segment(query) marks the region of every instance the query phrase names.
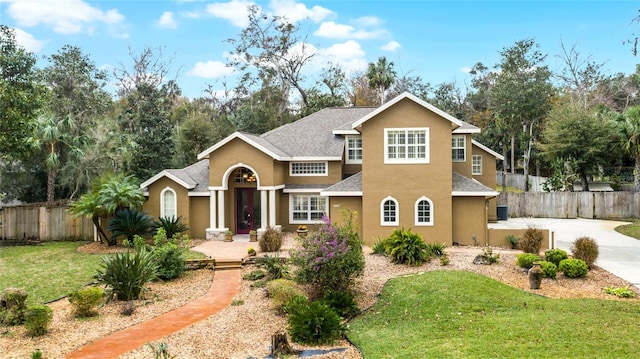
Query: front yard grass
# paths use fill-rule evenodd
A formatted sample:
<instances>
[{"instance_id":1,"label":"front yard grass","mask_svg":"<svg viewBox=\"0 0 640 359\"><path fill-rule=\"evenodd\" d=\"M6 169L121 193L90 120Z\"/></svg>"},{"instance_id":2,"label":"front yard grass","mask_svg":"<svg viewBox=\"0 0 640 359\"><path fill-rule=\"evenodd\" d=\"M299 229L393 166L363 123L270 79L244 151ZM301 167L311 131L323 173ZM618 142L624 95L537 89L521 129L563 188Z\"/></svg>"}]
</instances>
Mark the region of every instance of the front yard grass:
<instances>
[{"instance_id":1,"label":"front yard grass","mask_svg":"<svg viewBox=\"0 0 640 359\"><path fill-rule=\"evenodd\" d=\"M636 220L633 223L616 227L615 230L620 233L633 238L640 239L640 221Z\"/></svg>"},{"instance_id":2,"label":"front yard grass","mask_svg":"<svg viewBox=\"0 0 640 359\"><path fill-rule=\"evenodd\" d=\"M379 300L374 306L351 322L347 337L362 350L365 358L519 358L549 357L564 358L606 357L636 358L638 327L640 320L640 303L615 300L577 299L552 299L527 293L478 274L458 271L434 271L415 276L395 278L387 283Z\"/></svg>"}]
</instances>

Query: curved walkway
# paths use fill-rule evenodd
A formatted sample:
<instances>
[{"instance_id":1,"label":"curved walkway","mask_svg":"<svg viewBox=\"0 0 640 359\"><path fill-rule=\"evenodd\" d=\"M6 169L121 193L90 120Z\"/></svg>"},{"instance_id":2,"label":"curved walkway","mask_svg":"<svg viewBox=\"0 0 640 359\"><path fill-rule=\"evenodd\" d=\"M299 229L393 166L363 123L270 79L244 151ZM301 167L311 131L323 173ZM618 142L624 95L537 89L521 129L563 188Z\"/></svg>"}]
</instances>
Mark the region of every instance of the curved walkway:
<instances>
[{"instance_id":1,"label":"curved walkway","mask_svg":"<svg viewBox=\"0 0 640 359\"><path fill-rule=\"evenodd\" d=\"M65 358L101 359L114 358L140 347L149 342L155 341L180 330L190 325L203 320L225 308L240 291L241 279L241 269L231 269L215 272L213 284L205 295L186 305L157 317L99 339L69 354Z\"/></svg>"}]
</instances>

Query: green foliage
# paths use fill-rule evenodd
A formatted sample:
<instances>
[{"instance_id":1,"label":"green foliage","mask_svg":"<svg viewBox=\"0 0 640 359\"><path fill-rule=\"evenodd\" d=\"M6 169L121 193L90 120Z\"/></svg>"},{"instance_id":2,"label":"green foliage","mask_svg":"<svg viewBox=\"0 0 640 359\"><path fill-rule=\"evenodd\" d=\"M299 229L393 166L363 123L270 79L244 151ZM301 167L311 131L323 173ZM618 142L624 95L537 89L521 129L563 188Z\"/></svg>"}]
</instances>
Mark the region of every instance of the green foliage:
<instances>
[{"instance_id":1,"label":"green foliage","mask_svg":"<svg viewBox=\"0 0 640 359\"><path fill-rule=\"evenodd\" d=\"M335 312L343 318L349 318L353 317L359 313L360 311L355 300L354 294L352 290L348 290L336 291L330 290L325 292L322 298L321 297L321 302L325 304L334 309Z\"/></svg>"},{"instance_id":2,"label":"green foliage","mask_svg":"<svg viewBox=\"0 0 640 359\"><path fill-rule=\"evenodd\" d=\"M49 307L45 305L36 305L28 307L25 311L24 316L27 335L32 336L40 336L46 334L49 326L53 318L53 310Z\"/></svg>"},{"instance_id":3,"label":"green foliage","mask_svg":"<svg viewBox=\"0 0 640 359\"><path fill-rule=\"evenodd\" d=\"M168 344L166 342L162 342L160 343L156 346L148 342L147 343L147 347L148 345L151 349L153 353L154 357L154 359L172 359L176 358L175 354L174 356L170 355L168 348Z\"/></svg>"},{"instance_id":4,"label":"green foliage","mask_svg":"<svg viewBox=\"0 0 640 359\"><path fill-rule=\"evenodd\" d=\"M542 257L541 259L538 255L531 253L522 253L517 255L516 260L516 265L522 268L524 268L528 269L532 267L534 262L538 261L542 261Z\"/></svg>"},{"instance_id":5,"label":"green foliage","mask_svg":"<svg viewBox=\"0 0 640 359\"><path fill-rule=\"evenodd\" d=\"M267 274L264 270L258 269L250 272L242 276L244 280L254 281L265 278Z\"/></svg>"},{"instance_id":6,"label":"green foliage","mask_svg":"<svg viewBox=\"0 0 640 359\"><path fill-rule=\"evenodd\" d=\"M102 302L104 291L98 287L86 287L77 290L69 294L68 297L69 301L74 308L74 313L76 317L90 317L96 314L95 308Z\"/></svg>"},{"instance_id":7,"label":"green foliage","mask_svg":"<svg viewBox=\"0 0 640 359\"><path fill-rule=\"evenodd\" d=\"M614 295L620 298L633 298L637 295L634 291L627 287L608 287L604 288L605 293L609 294Z\"/></svg>"},{"instance_id":8,"label":"green foliage","mask_svg":"<svg viewBox=\"0 0 640 359\"><path fill-rule=\"evenodd\" d=\"M500 254L494 254L493 252L493 248L486 245L483 249L482 257L484 258L486 263L490 265L494 263L498 263L500 259Z\"/></svg>"},{"instance_id":9,"label":"green foliage","mask_svg":"<svg viewBox=\"0 0 640 359\"><path fill-rule=\"evenodd\" d=\"M184 255L186 250L180 242L181 238L177 235L168 239L164 229L160 227L154 237L154 242L155 246L153 250L153 255L158 268L157 277L164 280L174 279L185 273L185 260Z\"/></svg>"},{"instance_id":10,"label":"green foliage","mask_svg":"<svg viewBox=\"0 0 640 359\"><path fill-rule=\"evenodd\" d=\"M306 304L301 303L297 305L286 307L290 310L288 318L289 327L288 331L293 341L303 344L317 345L326 344L331 344L341 337L345 330L340 317L331 307L319 301Z\"/></svg>"},{"instance_id":11,"label":"green foliage","mask_svg":"<svg viewBox=\"0 0 640 359\"><path fill-rule=\"evenodd\" d=\"M550 249L546 251L545 252L545 261L553 263L557 266L558 266L561 261L568 258L567 252L561 249Z\"/></svg>"},{"instance_id":12,"label":"green foliage","mask_svg":"<svg viewBox=\"0 0 640 359\"><path fill-rule=\"evenodd\" d=\"M428 252L429 252L430 256L438 256L438 257L443 255L446 248L446 244L444 243L426 243L426 247Z\"/></svg>"},{"instance_id":13,"label":"green foliage","mask_svg":"<svg viewBox=\"0 0 640 359\"><path fill-rule=\"evenodd\" d=\"M362 245L353 224L352 218L348 217L342 226L336 226L332 224L329 218L325 216L322 223L317 231L311 233L305 238L300 238L301 246L300 250L291 252L291 259L298 268L296 275L296 280L302 283L308 283L313 285L321 292L328 290L345 290L353 284L353 279L364 272L364 257L362 251ZM350 211L347 216L353 215Z\"/></svg>"},{"instance_id":14,"label":"green foliage","mask_svg":"<svg viewBox=\"0 0 640 359\"><path fill-rule=\"evenodd\" d=\"M599 254L598 246L595 240L589 237L580 237L574 241L571 249L573 258L582 259L586 264L590 269L596 260Z\"/></svg>"},{"instance_id":15,"label":"green foliage","mask_svg":"<svg viewBox=\"0 0 640 359\"><path fill-rule=\"evenodd\" d=\"M372 253L376 255L386 255L387 242L386 239L381 238L377 238L374 243L372 247Z\"/></svg>"},{"instance_id":16,"label":"green foliage","mask_svg":"<svg viewBox=\"0 0 640 359\"><path fill-rule=\"evenodd\" d=\"M284 235L282 232L271 227L267 227L262 237L260 238L259 243L262 252L275 252L279 251L282 245Z\"/></svg>"},{"instance_id":17,"label":"green foliage","mask_svg":"<svg viewBox=\"0 0 640 359\"><path fill-rule=\"evenodd\" d=\"M519 243L520 248L523 252L528 253L538 254L540 252L542 241L544 238L542 230L537 228L529 227L525 231Z\"/></svg>"},{"instance_id":18,"label":"green foliage","mask_svg":"<svg viewBox=\"0 0 640 359\"><path fill-rule=\"evenodd\" d=\"M27 307L26 305L26 301L28 294L24 289L12 288L7 288L0 293L0 324L7 325L20 325L24 320L24 313Z\"/></svg>"},{"instance_id":19,"label":"green foliage","mask_svg":"<svg viewBox=\"0 0 640 359\"><path fill-rule=\"evenodd\" d=\"M450 260L449 256L445 253L441 256L440 257L440 265L442 266L446 266L450 264Z\"/></svg>"},{"instance_id":20,"label":"green foliage","mask_svg":"<svg viewBox=\"0 0 640 359\"><path fill-rule=\"evenodd\" d=\"M583 260L579 259L569 258L570 259L565 259L561 261L558 267L558 270L564 273L565 276L569 278L578 278L585 277L589 271L587 264Z\"/></svg>"},{"instance_id":21,"label":"green foliage","mask_svg":"<svg viewBox=\"0 0 640 359\"><path fill-rule=\"evenodd\" d=\"M43 359L43 355L41 350L39 349L37 349L31 354L30 359Z\"/></svg>"},{"instance_id":22,"label":"green foliage","mask_svg":"<svg viewBox=\"0 0 640 359\"><path fill-rule=\"evenodd\" d=\"M289 269L284 259L278 256L270 256L266 255L257 261L258 266L265 269L267 272L269 280L284 278L286 279L289 278Z\"/></svg>"},{"instance_id":23,"label":"green foliage","mask_svg":"<svg viewBox=\"0 0 640 359\"><path fill-rule=\"evenodd\" d=\"M146 290L146 284L157 277L157 265L153 253L141 248L140 250L135 250L133 254L129 252L119 253L111 257L104 257L101 267L98 271L96 278L111 289L111 295L114 295L117 300L131 300L138 299L142 293Z\"/></svg>"},{"instance_id":24,"label":"green foliage","mask_svg":"<svg viewBox=\"0 0 640 359\"><path fill-rule=\"evenodd\" d=\"M172 238L176 235L178 235L190 229L186 225L181 222L181 216L177 217L173 216L171 217L160 217L158 221L154 222L154 228L158 229L162 228L165 232L167 238Z\"/></svg>"},{"instance_id":25,"label":"green foliage","mask_svg":"<svg viewBox=\"0 0 640 359\"><path fill-rule=\"evenodd\" d=\"M543 276L545 278L555 279L557 275L557 267L553 262L545 261L539 261Z\"/></svg>"},{"instance_id":26,"label":"green foliage","mask_svg":"<svg viewBox=\"0 0 640 359\"><path fill-rule=\"evenodd\" d=\"M412 233L410 228L408 231L403 228L394 230L391 235L387 239L387 253L393 262L399 264L407 264L413 266L417 266L422 265L425 261L429 261L430 257L427 245L422 238L420 234Z\"/></svg>"},{"instance_id":27,"label":"green foliage","mask_svg":"<svg viewBox=\"0 0 640 359\"><path fill-rule=\"evenodd\" d=\"M266 287L269 297L271 297L276 309L279 311L284 311L285 305L289 302L291 298L299 296L304 296L304 292L298 287L295 281L281 278L274 280L268 282Z\"/></svg>"},{"instance_id":28,"label":"green foliage","mask_svg":"<svg viewBox=\"0 0 640 359\"><path fill-rule=\"evenodd\" d=\"M507 235L506 237L505 235L505 240L506 240L511 244L511 248L513 249L517 249L520 241L520 238L517 237L513 235Z\"/></svg>"},{"instance_id":29,"label":"green foliage","mask_svg":"<svg viewBox=\"0 0 640 359\"><path fill-rule=\"evenodd\" d=\"M107 228L112 234L112 242L114 242L116 237L123 236L131 242L135 236L145 236L150 234L153 227L153 219L145 212L140 212L134 209L125 208L116 211L114 216L111 219Z\"/></svg>"}]
</instances>

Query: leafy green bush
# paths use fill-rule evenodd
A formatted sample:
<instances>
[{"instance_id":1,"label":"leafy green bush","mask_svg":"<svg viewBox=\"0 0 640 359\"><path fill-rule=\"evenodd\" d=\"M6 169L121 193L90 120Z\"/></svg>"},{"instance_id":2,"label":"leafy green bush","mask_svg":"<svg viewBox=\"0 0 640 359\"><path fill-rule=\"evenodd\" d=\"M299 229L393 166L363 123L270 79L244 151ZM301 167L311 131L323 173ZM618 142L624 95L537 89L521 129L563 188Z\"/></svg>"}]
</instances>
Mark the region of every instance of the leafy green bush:
<instances>
[{"instance_id":1,"label":"leafy green bush","mask_svg":"<svg viewBox=\"0 0 640 359\"><path fill-rule=\"evenodd\" d=\"M24 289L12 288L7 288L0 293L0 324L7 325L18 325L23 323L24 319L24 312L26 309L26 301L28 294Z\"/></svg>"},{"instance_id":2,"label":"leafy green bush","mask_svg":"<svg viewBox=\"0 0 640 359\"><path fill-rule=\"evenodd\" d=\"M110 257L104 257L96 277L99 281L103 283L111 289L111 294L118 300L129 300L138 299L142 293L146 290L146 284L157 277L157 265L153 253L143 249L135 250L132 255L130 252L118 253Z\"/></svg>"},{"instance_id":3,"label":"leafy green bush","mask_svg":"<svg viewBox=\"0 0 640 359\"><path fill-rule=\"evenodd\" d=\"M442 266L446 266L450 264L450 260L449 256L445 253L441 256L440 257L440 265Z\"/></svg>"},{"instance_id":4,"label":"leafy green bush","mask_svg":"<svg viewBox=\"0 0 640 359\"><path fill-rule=\"evenodd\" d=\"M53 318L53 310L49 307L45 305L35 305L27 308L24 313L25 325L27 331L27 335L32 336L38 336L46 334L48 327L51 322Z\"/></svg>"},{"instance_id":5,"label":"leafy green bush","mask_svg":"<svg viewBox=\"0 0 640 359\"><path fill-rule=\"evenodd\" d=\"M431 259L427 246L420 234L412 233L410 229L405 231L403 227L402 229L395 229L387 240L387 252L393 262L399 264L406 264L414 266L418 266Z\"/></svg>"},{"instance_id":6,"label":"leafy green bush","mask_svg":"<svg viewBox=\"0 0 640 359\"><path fill-rule=\"evenodd\" d=\"M284 306L288 303L291 298L298 296L304 296L303 292L297 285L293 280L284 279L280 279L272 280L267 283L267 292L270 298L271 297L276 309L280 311L284 311Z\"/></svg>"},{"instance_id":7,"label":"leafy green bush","mask_svg":"<svg viewBox=\"0 0 640 359\"><path fill-rule=\"evenodd\" d=\"M580 259L586 263L590 269L596 260L599 254L598 246L595 240L589 237L580 237L574 241L571 249L573 258Z\"/></svg>"},{"instance_id":8,"label":"leafy green bush","mask_svg":"<svg viewBox=\"0 0 640 359\"><path fill-rule=\"evenodd\" d=\"M381 238L377 238L374 243L372 247L372 254L379 255L386 255L386 251L387 245L386 239Z\"/></svg>"},{"instance_id":9,"label":"leafy green bush","mask_svg":"<svg viewBox=\"0 0 640 359\"><path fill-rule=\"evenodd\" d=\"M627 287L606 287L608 288L604 288L605 293L609 294L614 295L620 298L632 298L636 296L636 294L634 291Z\"/></svg>"},{"instance_id":10,"label":"leafy green bush","mask_svg":"<svg viewBox=\"0 0 640 359\"><path fill-rule=\"evenodd\" d=\"M347 290L353 283L353 278L361 275L364 271L364 257L362 253L362 245L351 220L347 219L342 226L332 225L330 219L325 216L318 230L309 234L306 238L300 238L301 246L300 250L291 252L291 259L298 269L296 273L296 280L302 283L312 284L319 292L330 290Z\"/></svg>"},{"instance_id":11,"label":"leafy green bush","mask_svg":"<svg viewBox=\"0 0 640 359\"><path fill-rule=\"evenodd\" d=\"M507 235L506 237L505 235L505 240L506 240L511 244L511 248L513 249L517 249L520 241L520 238L519 238L514 235Z\"/></svg>"},{"instance_id":12,"label":"leafy green bush","mask_svg":"<svg viewBox=\"0 0 640 359\"><path fill-rule=\"evenodd\" d=\"M30 359L43 359L43 355L41 350L39 349L37 349L31 354Z\"/></svg>"},{"instance_id":13,"label":"leafy green bush","mask_svg":"<svg viewBox=\"0 0 640 359\"><path fill-rule=\"evenodd\" d=\"M559 249L550 249L545 252L545 260L548 262L554 263L557 267L561 261L568 258L567 252L563 250Z\"/></svg>"},{"instance_id":14,"label":"leafy green bush","mask_svg":"<svg viewBox=\"0 0 640 359\"><path fill-rule=\"evenodd\" d=\"M350 318L358 314L360 311L357 305L353 291L349 290L336 291L330 290L325 292L320 301L334 309L337 314L344 318Z\"/></svg>"},{"instance_id":15,"label":"leafy green bush","mask_svg":"<svg viewBox=\"0 0 640 359\"><path fill-rule=\"evenodd\" d=\"M533 266L533 262L540 261L542 261L542 257L541 259L538 255L531 253L522 253L517 255L516 260L516 265L522 268L529 269Z\"/></svg>"},{"instance_id":16,"label":"leafy green bush","mask_svg":"<svg viewBox=\"0 0 640 359\"><path fill-rule=\"evenodd\" d=\"M260 268L264 268L267 272L268 276L268 280L271 280L283 278L289 278L289 269L284 259L278 256L270 256L266 255L257 261L257 263Z\"/></svg>"},{"instance_id":17,"label":"leafy green bush","mask_svg":"<svg viewBox=\"0 0 640 359\"><path fill-rule=\"evenodd\" d=\"M537 255L540 251L542 243L542 241L544 238L542 230L537 228L529 227L525 231L519 243L521 250L526 253L532 253Z\"/></svg>"},{"instance_id":18,"label":"leafy green bush","mask_svg":"<svg viewBox=\"0 0 640 359\"><path fill-rule=\"evenodd\" d=\"M267 227L266 231L259 240L259 245L262 252L275 252L279 251L282 245L283 241L283 236L284 236L282 232L271 227Z\"/></svg>"},{"instance_id":19,"label":"leafy green bush","mask_svg":"<svg viewBox=\"0 0 640 359\"><path fill-rule=\"evenodd\" d=\"M181 223L181 216L178 217L172 216L170 217L160 217L159 220L153 223L154 227L156 230L161 228L165 231L167 238L171 238L184 232L190 230L185 224Z\"/></svg>"},{"instance_id":20,"label":"leafy green bush","mask_svg":"<svg viewBox=\"0 0 640 359\"><path fill-rule=\"evenodd\" d=\"M158 268L157 276L164 280L168 280L176 278L183 274L185 271L185 261L184 254L186 250L182 245L183 240L178 234L171 238L168 238L164 229L159 227L154 237L154 242L155 246L153 250L153 255Z\"/></svg>"},{"instance_id":21,"label":"leafy green bush","mask_svg":"<svg viewBox=\"0 0 640 359\"><path fill-rule=\"evenodd\" d=\"M295 306L286 307L291 310L288 317L289 329L289 334L294 342L313 345L326 344L331 344L341 337L345 329L341 322L341 318L331 307L319 301L306 304L301 303Z\"/></svg>"},{"instance_id":22,"label":"leafy green bush","mask_svg":"<svg viewBox=\"0 0 640 359\"><path fill-rule=\"evenodd\" d=\"M588 272L588 268L587 263L580 259L568 258L570 259L565 259L560 262L559 267L559 271L563 272L566 277L571 278L577 278L586 276Z\"/></svg>"},{"instance_id":23,"label":"leafy green bush","mask_svg":"<svg viewBox=\"0 0 640 359\"><path fill-rule=\"evenodd\" d=\"M75 316L81 318L94 316L96 313L95 308L102 302L104 291L98 287L87 287L76 290L68 295L69 302L73 305Z\"/></svg>"},{"instance_id":24,"label":"leafy green bush","mask_svg":"<svg viewBox=\"0 0 640 359\"><path fill-rule=\"evenodd\" d=\"M137 211L136 209L125 208L116 211L114 215L111 219L107 228L112 234L112 241L119 236L123 236L131 243L135 235L144 236L151 234L153 226L153 219L144 212Z\"/></svg>"},{"instance_id":25,"label":"leafy green bush","mask_svg":"<svg viewBox=\"0 0 640 359\"><path fill-rule=\"evenodd\" d=\"M443 255L446 248L446 244L444 243L426 243L428 253L432 256L438 256L438 257Z\"/></svg>"},{"instance_id":26,"label":"leafy green bush","mask_svg":"<svg viewBox=\"0 0 640 359\"><path fill-rule=\"evenodd\" d=\"M555 279L557 275L557 267L554 263L547 261L539 261L543 276L545 278Z\"/></svg>"},{"instance_id":27,"label":"leafy green bush","mask_svg":"<svg viewBox=\"0 0 640 359\"><path fill-rule=\"evenodd\" d=\"M256 269L247 274L243 275L243 280L255 281L261 279L265 278L267 275L266 271L265 271L261 269Z\"/></svg>"}]
</instances>

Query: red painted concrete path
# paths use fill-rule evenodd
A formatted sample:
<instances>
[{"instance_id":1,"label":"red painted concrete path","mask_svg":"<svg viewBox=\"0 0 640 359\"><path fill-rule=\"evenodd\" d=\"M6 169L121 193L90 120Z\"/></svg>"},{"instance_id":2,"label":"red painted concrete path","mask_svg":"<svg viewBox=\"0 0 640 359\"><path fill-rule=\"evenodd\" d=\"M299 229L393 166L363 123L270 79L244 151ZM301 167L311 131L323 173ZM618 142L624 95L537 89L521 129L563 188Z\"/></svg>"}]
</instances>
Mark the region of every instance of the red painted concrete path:
<instances>
[{"instance_id":1,"label":"red painted concrete path","mask_svg":"<svg viewBox=\"0 0 640 359\"><path fill-rule=\"evenodd\" d=\"M197 322L201 321L218 312L230 304L232 300L240 291L241 280L241 269L231 269L215 272L213 284L206 294L183 307L179 308L147 321L114 333L89 344L69 354L64 358L71 359L75 358L90 359L112 359L138 348L150 342L160 339Z\"/></svg>"}]
</instances>

